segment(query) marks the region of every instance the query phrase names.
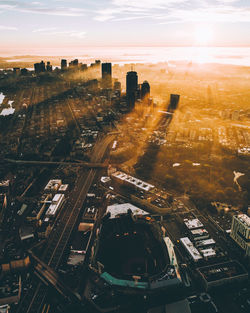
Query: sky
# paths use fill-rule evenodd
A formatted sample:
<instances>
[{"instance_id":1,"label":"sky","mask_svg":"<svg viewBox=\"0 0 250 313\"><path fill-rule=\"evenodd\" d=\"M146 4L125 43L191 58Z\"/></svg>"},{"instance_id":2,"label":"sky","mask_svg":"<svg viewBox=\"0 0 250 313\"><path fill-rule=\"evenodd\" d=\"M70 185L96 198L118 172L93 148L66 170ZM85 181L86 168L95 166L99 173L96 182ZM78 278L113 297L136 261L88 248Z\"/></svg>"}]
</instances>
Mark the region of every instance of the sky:
<instances>
[{"instance_id":1,"label":"sky","mask_svg":"<svg viewBox=\"0 0 250 313\"><path fill-rule=\"evenodd\" d=\"M250 0L70 0L54 0L34 1L22 0L18 1L10 0L0 1L0 53L10 51L14 52L24 48L29 49L47 49L52 51L69 48L76 49L84 47L123 46L219 46L250 46Z\"/></svg>"}]
</instances>

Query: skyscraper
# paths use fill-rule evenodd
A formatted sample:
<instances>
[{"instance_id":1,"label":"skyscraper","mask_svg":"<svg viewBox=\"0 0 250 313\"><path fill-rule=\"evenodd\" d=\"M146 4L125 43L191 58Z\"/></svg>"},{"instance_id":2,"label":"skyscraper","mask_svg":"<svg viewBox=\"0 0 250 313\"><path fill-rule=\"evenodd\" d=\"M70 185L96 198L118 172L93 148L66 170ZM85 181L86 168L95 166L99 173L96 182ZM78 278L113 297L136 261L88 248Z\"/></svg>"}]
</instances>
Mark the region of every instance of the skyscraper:
<instances>
[{"instance_id":1,"label":"skyscraper","mask_svg":"<svg viewBox=\"0 0 250 313\"><path fill-rule=\"evenodd\" d=\"M146 81L145 80L141 86L141 99L143 100L147 100L150 96L150 86L148 82Z\"/></svg>"},{"instance_id":2,"label":"skyscraper","mask_svg":"<svg viewBox=\"0 0 250 313\"><path fill-rule=\"evenodd\" d=\"M138 88L138 79L137 72L133 71L131 71L127 73L126 80L126 89L127 103L129 108L133 108L135 104L137 88Z\"/></svg>"},{"instance_id":3,"label":"skyscraper","mask_svg":"<svg viewBox=\"0 0 250 313\"><path fill-rule=\"evenodd\" d=\"M110 63L102 63L102 84L103 88L107 89L108 88L112 88L112 64Z\"/></svg>"},{"instance_id":4,"label":"skyscraper","mask_svg":"<svg viewBox=\"0 0 250 313\"><path fill-rule=\"evenodd\" d=\"M46 67L46 69L48 72L52 72L52 66L48 60Z\"/></svg>"},{"instance_id":5,"label":"skyscraper","mask_svg":"<svg viewBox=\"0 0 250 313\"><path fill-rule=\"evenodd\" d=\"M61 69L63 70L67 68L67 60L66 59L62 59L61 62Z\"/></svg>"},{"instance_id":6,"label":"skyscraper","mask_svg":"<svg viewBox=\"0 0 250 313\"><path fill-rule=\"evenodd\" d=\"M43 72L45 72L45 64L42 60L40 63L35 63L34 65L35 73L37 74Z\"/></svg>"},{"instance_id":7,"label":"skyscraper","mask_svg":"<svg viewBox=\"0 0 250 313\"><path fill-rule=\"evenodd\" d=\"M180 95L176 94L171 94L170 97L170 102L169 109L172 111L177 109L180 97Z\"/></svg>"}]
</instances>

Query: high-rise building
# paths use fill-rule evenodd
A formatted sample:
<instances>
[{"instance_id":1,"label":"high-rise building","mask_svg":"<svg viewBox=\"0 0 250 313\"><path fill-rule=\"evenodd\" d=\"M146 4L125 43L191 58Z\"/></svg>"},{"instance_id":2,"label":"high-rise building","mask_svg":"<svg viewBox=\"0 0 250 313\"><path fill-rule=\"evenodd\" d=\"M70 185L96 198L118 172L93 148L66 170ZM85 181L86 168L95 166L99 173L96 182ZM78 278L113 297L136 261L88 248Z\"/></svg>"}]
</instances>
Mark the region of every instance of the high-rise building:
<instances>
[{"instance_id":1,"label":"high-rise building","mask_svg":"<svg viewBox=\"0 0 250 313\"><path fill-rule=\"evenodd\" d=\"M62 59L61 62L61 69L63 70L67 68L67 60L66 59Z\"/></svg>"},{"instance_id":2,"label":"high-rise building","mask_svg":"<svg viewBox=\"0 0 250 313\"><path fill-rule=\"evenodd\" d=\"M126 91L127 103L129 108L133 108L135 104L136 97L136 93L138 88L138 79L137 72L133 71L131 71L127 73L126 80Z\"/></svg>"},{"instance_id":3,"label":"high-rise building","mask_svg":"<svg viewBox=\"0 0 250 313\"><path fill-rule=\"evenodd\" d=\"M169 109L171 110L175 110L177 109L180 97L180 95L176 94L171 94L170 97L170 102Z\"/></svg>"},{"instance_id":4,"label":"high-rise building","mask_svg":"<svg viewBox=\"0 0 250 313\"><path fill-rule=\"evenodd\" d=\"M143 100L147 100L150 96L150 86L148 82L146 81L145 80L141 86L141 99Z\"/></svg>"},{"instance_id":5,"label":"high-rise building","mask_svg":"<svg viewBox=\"0 0 250 313\"><path fill-rule=\"evenodd\" d=\"M75 59L73 60L69 63L69 67L78 68L79 63L78 60L79 59Z\"/></svg>"},{"instance_id":6,"label":"high-rise building","mask_svg":"<svg viewBox=\"0 0 250 313\"><path fill-rule=\"evenodd\" d=\"M231 232L230 235L233 240L245 251L246 255L250 257L250 217L245 214L240 214L233 217L231 228Z\"/></svg>"},{"instance_id":7,"label":"high-rise building","mask_svg":"<svg viewBox=\"0 0 250 313\"><path fill-rule=\"evenodd\" d=\"M35 73L38 74L42 72L45 72L45 64L42 60L40 63L35 63L34 66Z\"/></svg>"},{"instance_id":8,"label":"high-rise building","mask_svg":"<svg viewBox=\"0 0 250 313\"><path fill-rule=\"evenodd\" d=\"M46 69L48 72L52 72L52 66L48 60L46 67Z\"/></svg>"},{"instance_id":9,"label":"high-rise building","mask_svg":"<svg viewBox=\"0 0 250 313\"><path fill-rule=\"evenodd\" d=\"M110 63L102 63L102 84L103 88L107 89L108 88L112 88L112 64Z\"/></svg>"}]
</instances>

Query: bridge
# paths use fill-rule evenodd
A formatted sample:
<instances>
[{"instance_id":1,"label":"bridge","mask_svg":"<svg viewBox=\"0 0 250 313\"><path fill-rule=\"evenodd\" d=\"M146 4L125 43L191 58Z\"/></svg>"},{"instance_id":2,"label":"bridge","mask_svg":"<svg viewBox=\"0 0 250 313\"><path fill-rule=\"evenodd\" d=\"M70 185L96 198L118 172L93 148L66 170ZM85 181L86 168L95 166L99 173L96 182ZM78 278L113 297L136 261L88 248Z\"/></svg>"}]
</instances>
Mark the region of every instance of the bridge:
<instances>
[{"instance_id":1,"label":"bridge","mask_svg":"<svg viewBox=\"0 0 250 313\"><path fill-rule=\"evenodd\" d=\"M108 167L108 163L102 163L84 162L72 162L54 161L43 161L25 160L17 160L5 158L4 161L10 163L25 165L43 165L41 166L48 165L58 165L71 166L75 166L89 168L106 168Z\"/></svg>"}]
</instances>

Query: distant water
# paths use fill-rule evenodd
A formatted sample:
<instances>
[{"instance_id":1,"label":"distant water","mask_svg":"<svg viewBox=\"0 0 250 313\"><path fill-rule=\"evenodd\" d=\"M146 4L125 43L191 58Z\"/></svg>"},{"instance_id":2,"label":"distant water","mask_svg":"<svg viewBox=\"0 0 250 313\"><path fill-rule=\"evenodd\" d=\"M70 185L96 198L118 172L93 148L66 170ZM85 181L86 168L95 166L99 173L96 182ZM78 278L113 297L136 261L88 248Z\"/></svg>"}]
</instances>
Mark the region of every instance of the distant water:
<instances>
[{"instance_id":1,"label":"distant water","mask_svg":"<svg viewBox=\"0 0 250 313\"><path fill-rule=\"evenodd\" d=\"M114 63L153 63L173 61L189 61L201 63L214 63L229 64L250 66L250 47L236 47L232 48L228 47L155 47L95 47L90 48L82 47L84 48L72 49L53 49L25 50L17 52L2 53L0 52L0 56L21 55L57 56L69 56L78 58L82 61L88 62L92 60L99 59L103 61L111 61Z\"/></svg>"}]
</instances>

